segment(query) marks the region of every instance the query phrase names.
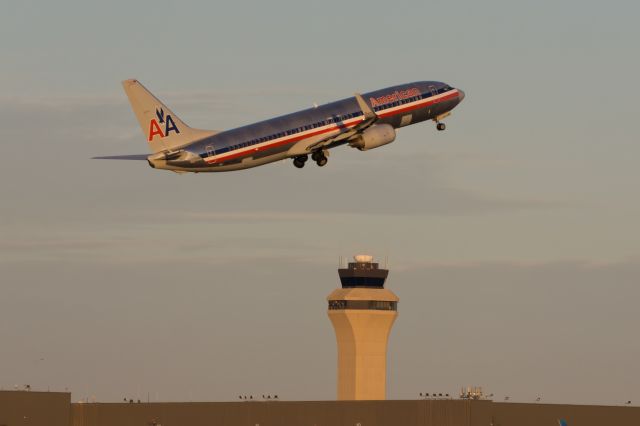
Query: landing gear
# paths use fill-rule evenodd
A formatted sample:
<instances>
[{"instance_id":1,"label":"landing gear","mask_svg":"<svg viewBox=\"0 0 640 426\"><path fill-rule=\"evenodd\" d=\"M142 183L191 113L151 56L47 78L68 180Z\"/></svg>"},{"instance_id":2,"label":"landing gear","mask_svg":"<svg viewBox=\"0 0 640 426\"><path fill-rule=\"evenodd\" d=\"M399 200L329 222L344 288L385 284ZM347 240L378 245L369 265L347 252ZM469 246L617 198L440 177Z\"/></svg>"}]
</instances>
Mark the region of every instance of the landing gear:
<instances>
[{"instance_id":1,"label":"landing gear","mask_svg":"<svg viewBox=\"0 0 640 426\"><path fill-rule=\"evenodd\" d=\"M293 163L296 168L303 168L305 164L308 159L308 157L307 155L303 155L294 158Z\"/></svg>"},{"instance_id":2,"label":"landing gear","mask_svg":"<svg viewBox=\"0 0 640 426\"><path fill-rule=\"evenodd\" d=\"M323 167L327 164L328 160L324 152L322 151L314 151L312 154L312 160L314 160L319 167Z\"/></svg>"},{"instance_id":3,"label":"landing gear","mask_svg":"<svg viewBox=\"0 0 640 426\"><path fill-rule=\"evenodd\" d=\"M322 167L326 165L328 161L328 159L323 155L317 159L316 162L319 167Z\"/></svg>"},{"instance_id":4,"label":"landing gear","mask_svg":"<svg viewBox=\"0 0 640 426\"><path fill-rule=\"evenodd\" d=\"M311 159L316 162L316 163L320 168L326 165L328 161L327 156L323 150L319 150L311 152ZM293 163L296 168L303 168L308 159L308 155L301 155L293 158Z\"/></svg>"},{"instance_id":5,"label":"landing gear","mask_svg":"<svg viewBox=\"0 0 640 426\"><path fill-rule=\"evenodd\" d=\"M436 122L436 127L438 131L443 131L446 129L446 125L440 120L442 120L452 114L450 113L452 112L447 112L439 115L432 119Z\"/></svg>"}]
</instances>

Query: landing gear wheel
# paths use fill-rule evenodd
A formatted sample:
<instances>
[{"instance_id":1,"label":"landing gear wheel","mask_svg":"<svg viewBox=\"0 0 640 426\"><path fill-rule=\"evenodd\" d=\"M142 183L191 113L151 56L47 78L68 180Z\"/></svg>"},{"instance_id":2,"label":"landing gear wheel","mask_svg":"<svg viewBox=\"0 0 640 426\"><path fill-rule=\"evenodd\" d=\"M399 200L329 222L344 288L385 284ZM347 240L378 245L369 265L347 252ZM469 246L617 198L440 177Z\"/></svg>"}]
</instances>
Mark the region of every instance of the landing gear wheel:
<instances>
[{"instance_id":1,"label":"landing gear wheel","mask_svg":"<svg viewBox=\"0 0 640 426\"><path fill-rule=\"evenodd\" d=\"M445 123L439 122L438 122L436 127L438 131L443 131L447 128L446 127Z\"/></svg>"},{"instance_id":2,"label":"landing gear wheel","mask_svg":"<svg viewBox=\"0 0 640 426\"><path fill-rule=\"evenodd\" d=\"M293 163L296 168L303 168L308 158L306 155L305 156L301 156L294 158Z\"/></svg>"},{"instance_id":3,"label":"landing gear wheel","mask_svg":"<svg viewBox=\"0 0 640 426\"><path fill-rule=\"evenodd\" d=\"M327 157L323 155L321 155L317 157L315 161L319 167L322 167L326 165L328 161Z\"/></svg>"}]
</instances>

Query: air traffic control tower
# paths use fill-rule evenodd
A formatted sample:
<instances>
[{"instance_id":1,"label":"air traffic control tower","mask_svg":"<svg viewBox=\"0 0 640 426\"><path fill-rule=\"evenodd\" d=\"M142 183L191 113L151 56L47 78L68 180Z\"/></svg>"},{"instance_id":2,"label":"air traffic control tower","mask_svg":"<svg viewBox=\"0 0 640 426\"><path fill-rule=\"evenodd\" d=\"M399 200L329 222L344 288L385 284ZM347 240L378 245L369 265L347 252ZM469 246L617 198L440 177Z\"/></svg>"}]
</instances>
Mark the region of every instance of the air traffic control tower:
<instances>
[{"instance_id":1,"label":"air traffic control tower","mask_svg":"<svg viewBox=\"0 0 640 426\"><path fill-rule=\"evenodd\" d=\"M328 314L335 330L338 348L338 400L386 400L386 361L388 337L397 315L397 306L399 299L394 293L384 288L385 281L388 275L388 270L379 268L378 263L374 263L372 256L360 255L354 257L355 262L348 263L348 267L337 270L343 287L337 289L328 296Z\"/></svg>"}]
</instances>

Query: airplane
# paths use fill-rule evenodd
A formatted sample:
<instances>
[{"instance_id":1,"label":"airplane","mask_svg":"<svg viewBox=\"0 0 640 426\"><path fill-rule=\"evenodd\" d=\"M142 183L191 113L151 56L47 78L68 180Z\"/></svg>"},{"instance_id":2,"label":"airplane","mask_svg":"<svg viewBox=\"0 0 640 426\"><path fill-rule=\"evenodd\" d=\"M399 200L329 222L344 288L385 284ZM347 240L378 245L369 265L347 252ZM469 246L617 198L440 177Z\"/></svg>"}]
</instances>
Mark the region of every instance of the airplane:
<instances>
[{"instance_id":1,"label":"airplane","mask_svg":"<svg viewBox=\"0 0 640 426\"><path fill-rule=\"evenodd\" d=\"M219 172L246 169L290 158L296 168L303 168L310 157L320 168L327 164L330 149L343 145L366 151L391 143L396 139L396 129L428 120L435 121L437 130L442 131L447 127L442 121L465 98L465 93L461 90L438 81L422 81L395 86L348 98L226 131L201 130L189 127L136 79L122 81L123 87L152 152L150 155L127 155L92 157L99 159L146 160L152 168L170 170L178 173L191 172Z\"/></svg>"}]
</instances>

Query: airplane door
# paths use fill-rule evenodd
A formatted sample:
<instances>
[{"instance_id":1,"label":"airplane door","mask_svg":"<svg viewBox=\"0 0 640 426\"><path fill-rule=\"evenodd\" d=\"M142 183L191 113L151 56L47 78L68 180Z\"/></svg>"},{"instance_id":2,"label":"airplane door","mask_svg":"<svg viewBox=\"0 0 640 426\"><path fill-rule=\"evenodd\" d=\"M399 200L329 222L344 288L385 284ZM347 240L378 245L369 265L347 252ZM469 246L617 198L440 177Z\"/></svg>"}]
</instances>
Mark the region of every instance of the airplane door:
<instances>
[{"instance_id":1,"label":"airplane door","mask_svg":"<svg viewBox=\"0 0 640 426\"><path fill-rule=\"evenodd\" d=\"M205 148L207 156L211 156L215 155L215 151L212 145L207 145Z\"/></svg>"},{"instance_id":2,"label":"airplane door","mask_svg":"<svg viewBox=\"0 0 640 426\"><path fill-rule=\"evenodd\" d=\"M432 85L428 87L430 91L432 96L436 96L438 94L437 91L436 87Z\"/></svg>"}]
</instances>

